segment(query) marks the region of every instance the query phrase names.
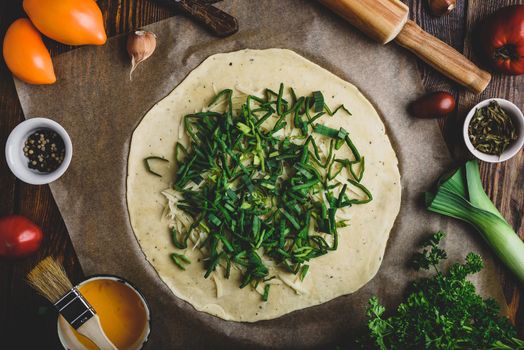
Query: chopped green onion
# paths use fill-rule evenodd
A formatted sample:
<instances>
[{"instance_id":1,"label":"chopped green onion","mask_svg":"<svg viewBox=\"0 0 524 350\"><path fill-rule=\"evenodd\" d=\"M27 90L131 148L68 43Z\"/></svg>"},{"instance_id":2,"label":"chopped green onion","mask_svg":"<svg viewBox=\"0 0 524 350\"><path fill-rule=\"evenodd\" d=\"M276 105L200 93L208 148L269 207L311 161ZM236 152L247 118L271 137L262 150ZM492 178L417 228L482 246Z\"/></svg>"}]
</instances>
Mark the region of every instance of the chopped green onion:
<instances>
[{"instance_id":1,"label":"chopped green onion","mask_svg":"<svg viewBox=\"0 0 524 350\"><path fill-rule=\"evenodd\" d=\"M315 113L318 113L322 111L324 107L324 99L323 95L320 91L316 91L312 93L313 97L313 105Z\"/></svg>"},{"instance_id":2,"label":"chopped green onion","mask_svg":"<svg viewBox=\"0 0 524 350\"><path fill-rule=\"evenodd\" d=\"M182 270L185 270L185 265L190 264L191 262L186 256L182 254L172 253L171 256L172 261Z\"/></svg>"},{"instance_id":3,"label":"chopped green onion","mask_svg":"<svg viewBox=\"0 0 524 350\"><path fill-rule=\"evenodd\" d=\"M303 281L309 269L309 265L306 264L302 266L300 273L300 280Z\"/></svg>"},{"instance_id":4,"label":"chopped green onion","mask_svg":"<svg viewBox=\"0 0 524 350\"><path fill-rule=\"evenodd\" d=\"M213 110L184 116L184 127L191 144L186 148L177 143L175 150L177 166L173 187L182 198L176 207L195 220L185 232L170 231L175 248L186 249L191 233L205 234L206 238L199 242L198 248L205 248L205 275L206 279L219 265L225 267L227 279L233 266L241 271L240 288L267 282L270 271L264 260L271 259L279 267L295 273L303 280L309 269L308 261L338 248L337 228L347 226L346 221L337 221L338 208L367 203L373 196L361 182L364 174L364 161L351 141L347 129L334 129L317 122L324 114L333 115L344 106L339 106L333 113L325 103L322 93L317 91L308 96L296 96L294 90L290 89L291 101L284 99L285 86L281 83L277 92L267 88L263 98L249 95L241 107L233 109L232 102L233 91L228 89L219 92L208 106ZM330 138L328 154L321 154L312 133ZM336 150L347 146L355 159L336 159ZM300 136L275 136L279 131L290 126L299 132ZM181 269L189 262L179 255L170 255L175 264ZM348 186L356 187L365 198L349 198ZM350 184L344 185L334 178L344 170ZM324 232L331 236L329 245L317 232ZM266 283L262 299L267 301L270 285ZM312 117L311 108L317 113Z\"/></svg>"},{"instance_id":5,"label":"chopped green onion","mask_svg":"<svg viewBox=\"0 0 524 350\"><path fill-rule=\"evenodd\" d=\"M266 284L264 287L264 289L262 299L265 303L266 301L267 303L269 295L269 291L271 286L270 284Z\"/></svg>"},{"instance_id":6,"label":"chopped green onion","mask_svg":"<svg viewBox=\"0 0 524 350\"><path fill-rule=\"evenodd\" d=\"M334 129L321 124L316 124L313 128L314 132L315 132L324 136L327 136L333 138L337 138L339 133L339 130Z\"/></svg>"},{"instance_id":7,"label":"chopped green onion","mask_svg":"<svg viewBox=\"0 0 524 350\"><path fill-rule=\"evenodd\" d=\"M329 116L333 116L335 114L340 110L341 110L345 111L350 117L352 115L348 109L343 105L338 106L334 111L331 111L327 104L324 104L324 109Z\"/></svg>"},{"instance_id":8,"label":"chopped green onion","mask_svg":"<svg viewBox=\"0 0 524 350\"><path fill-rule=\"evenodd\" d=\"M151 157L147 157L144 159L144 163L146 170L147 171L152 174L159 177L162 177L162 175L152 170L153 163L156 161L163 162L170 162L166 159L161 157L155 156L149 156Z\"/></svg>"},{"instance_id":9,"label":"chopped green onion","mask_svg":"<svg viewBox=\"0 0 524 350\"><path fill-rule=\"evenodd\" d=\"M241 131L246 135L249 135L251 131L251 128L248 126L240 122L236 124L237 128Z\"/></svg>"}]
</instances>

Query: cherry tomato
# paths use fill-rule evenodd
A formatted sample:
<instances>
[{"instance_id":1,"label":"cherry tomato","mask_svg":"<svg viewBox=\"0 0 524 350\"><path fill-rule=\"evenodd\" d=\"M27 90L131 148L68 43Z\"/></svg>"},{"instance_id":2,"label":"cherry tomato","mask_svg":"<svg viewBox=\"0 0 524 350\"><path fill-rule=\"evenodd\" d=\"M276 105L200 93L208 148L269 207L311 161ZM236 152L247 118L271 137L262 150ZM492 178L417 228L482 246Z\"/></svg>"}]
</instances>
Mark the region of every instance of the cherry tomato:
<instances>
[{"instance_id":1,"label":"cherry tomato","mask_svg":"<svg viewBox=\"0 0 524 350\"><path fill-rule=\"evenodd\" d=\"M421 118L435 118L444 117L454 111L456 103L454 97L450 93L442 91L436 91L423 96L411 103L409 107L409 111L413 116Z\"/></svg>"},{"instance_id":2,"label":"cherry tomato","mask_svg":"<svg viewBox=\"0 0 524 350\"><path fill-rule=\"evenodd\" d=\"M36 27L46 36L64 44L73 45L103 45L107 39L104 27L103 17L100 9L95 0L23 0L23 8Z\"/></svg>"},{"instance_id":3,"label":"cherry tomato","mask_svg":"<svg viewBox=\"0 0 524 350\"><path fill-rule=\"evenodd\" d=\"M23 216L15 215L0 218L0 256L9 258L18 257L24 257L35 253L39 248L43 238L43 234L40 228L35 224Z\"/></svg>"},{"instance_id":4,"label":"cherry tomato","mask_svg":"<svg viewBox=\"0 0 524 350\"><path fill-rule=\"evenodd\" d=\"M53 84L56 80L53 65L49 52L43 42L40 34L28 19L18 19L10 25L4 38L3 45L3 53L4 59L8 67L14 76L28 83L35 84Z\"/></svg>"}]
</instances>

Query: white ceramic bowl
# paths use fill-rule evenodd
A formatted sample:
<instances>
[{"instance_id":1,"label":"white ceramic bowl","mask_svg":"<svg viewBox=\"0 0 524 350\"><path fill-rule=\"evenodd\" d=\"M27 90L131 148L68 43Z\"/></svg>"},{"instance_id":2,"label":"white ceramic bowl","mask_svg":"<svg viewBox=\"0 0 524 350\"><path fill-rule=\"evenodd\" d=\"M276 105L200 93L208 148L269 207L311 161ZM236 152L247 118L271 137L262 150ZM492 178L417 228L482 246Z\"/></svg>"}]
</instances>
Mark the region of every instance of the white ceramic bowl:
<instances>
[{"instance_id":1,"label":"white ceramic bowl","mask_svg":"<svg viewBox=\"0 0 524 350\"><path fill-rule=\"evenodd\" d=\"M491 163L496 163L505 161L516 155L522 148L524 144L524 116L521 110L513 103L507 100L499 98L490 98L479 103L470 110L465 120L463 128L463 135L465 143L468 149L474 156L480 160ZM492 101L496 101L508 114L511 117L518 134L517 140L511 144L509 146L500 156L486 154L475 149L469 138L469 133L468 131L469 125L477 109L487 106Z\"/></svg>"},{"instance_id":2,"label":"white ceramic bowl","mask_svg":"<svg viewBox=\"0 0 524 350\"><path fill-rule=\"evenodd\" d=\"M97 275L89 278L77 285L80 286L90 281L98 279L110 279L122 283L135 292L141 301L146 312L147 321L144 328L134 344L129 349L118 349L121 350L141 350L147 341L150 333L150 312L148 304L142 294L128 281L119 277L110 275ZM83 344L79 342L68 323L63 317L59 316L57 322L57 326L58 336L61 343L65 350L88 350Z\"/></svg>"},{"instance_id":3,"label":"white ceramic bowl","mask_svg":"<svg viewBox=\"0 0 524 350\"><path fill-rule=\"evenodd\" d=\"M45 118L32 118L21 123L14 128L7 140L5 150L5 154L8 166L15 176L26 183L37 185L47 184L56 180L64 174L70 164L72 157L73 149L71 140L68 134L62 126L55 121ZM30 135L40 129L49 129L54 131L61 137L64 142L65 148L65 156L63 162L55 171L48 173L39 172L28 167L28 160L23 151L25 142Z\"/></svg>"}]
</instances>

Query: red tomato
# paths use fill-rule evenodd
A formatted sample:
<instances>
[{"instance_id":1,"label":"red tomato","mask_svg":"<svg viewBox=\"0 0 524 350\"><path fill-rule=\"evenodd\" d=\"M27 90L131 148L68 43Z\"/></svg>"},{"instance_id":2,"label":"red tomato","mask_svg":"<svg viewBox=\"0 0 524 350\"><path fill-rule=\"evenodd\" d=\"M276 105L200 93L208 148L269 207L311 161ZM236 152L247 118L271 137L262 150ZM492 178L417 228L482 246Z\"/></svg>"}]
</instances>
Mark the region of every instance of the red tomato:
<instances>
[{"instance_id":1,"label":"red tomato","mask_svg":"<svg viewBox=\"0 0 524 350\"><path fill-rule=\"evenodd\" d=\"M16 257L24 257L32 254L38 250L41 244L43 238L43 234L40 228L35 224L23 216L13 215L1 218L0 219L0 257L7 257L11 258Z\"/></svg>"},{"instance_id":2,"label":"red tomato","mask_svg":"<svg viewBox=\"0 0 524 350\"><path fill-rule=\"evenodd\" d=\"M524 73L524 5L516 5L502 8L491 15L482 22L479 27L479 32L477 37L478 45L484 57L492 67L502 73L510 75L519 75Z\"/></svg>"}]
</instances>

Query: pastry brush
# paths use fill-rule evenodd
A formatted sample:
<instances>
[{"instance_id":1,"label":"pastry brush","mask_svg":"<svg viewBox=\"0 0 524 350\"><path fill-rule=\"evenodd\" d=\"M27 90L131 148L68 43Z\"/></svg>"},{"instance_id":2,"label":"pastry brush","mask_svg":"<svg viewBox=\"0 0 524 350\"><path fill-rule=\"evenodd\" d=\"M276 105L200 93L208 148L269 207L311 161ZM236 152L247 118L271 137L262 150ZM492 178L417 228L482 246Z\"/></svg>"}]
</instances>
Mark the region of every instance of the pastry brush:
<instances>
[{"instance_id":1,"label":"pastry brush","mask_svg":"<svg viewBox=\"0 0 524 350\"><path fill-rule=\"evenodd\" d=\"M40 294L53 303L55 307L58 311L76 331L85 336L98 346L99 350L118 350L106 336L101 326L100 320L94 309L81 294L77 287L74 287L68 278L62 265L51 257L47 257L41 261L31 270L27 276L28 283Z\"/></svg>"}]
</instances>

